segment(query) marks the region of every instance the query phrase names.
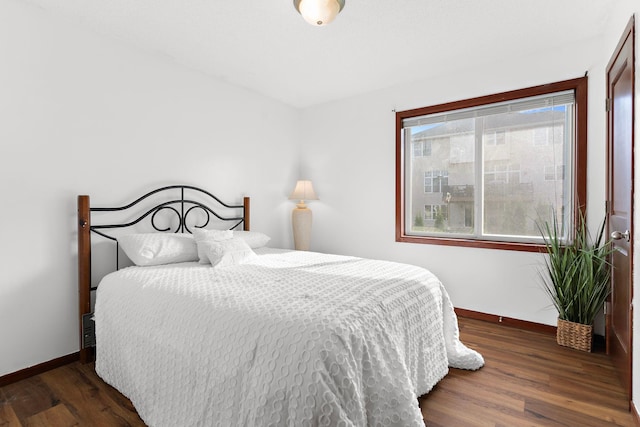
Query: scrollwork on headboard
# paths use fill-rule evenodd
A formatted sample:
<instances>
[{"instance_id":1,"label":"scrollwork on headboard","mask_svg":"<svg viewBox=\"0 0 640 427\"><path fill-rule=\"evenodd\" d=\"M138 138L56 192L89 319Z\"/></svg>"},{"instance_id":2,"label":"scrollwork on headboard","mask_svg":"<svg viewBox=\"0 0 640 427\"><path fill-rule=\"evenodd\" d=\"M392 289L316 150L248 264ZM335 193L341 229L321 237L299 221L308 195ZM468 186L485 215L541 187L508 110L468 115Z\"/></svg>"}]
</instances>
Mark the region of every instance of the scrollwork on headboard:
<instances>
[{"instance_id":1,"label":"scrollwork on headboard","mask_svg":"<svg viewBox=\"0 0 640 427\"><path fill-rule=\"evenodd\" d=\"M127 205L116 207L89 208L91 212L110 212L123 211L134 208L143 201L153 195L163 192L174 190L180 190L180 197L171 199L158 204L145 211L135 219L127 222L112 224L91 225L90 230L108 239L115 240L117 239L103 230L110 229L132 227L150 216L150 224L156 231L182 233L186 232L191 233L187 220L189 214L196 210L200 211L206 215L202 223L193 226L197 228L205 228L209 223L212 215L221 221L232 222L230 229L235 229L242 224L244 229L248 231L248 197L243 205L230 205L223 202L208 191L196 187L185 185L174 185L160 188L147 193ZM221 215L213 208L203 202L191 199L185 197L185 191L190 191L202 194L222 207L241 211L243 215L230 217ZM178 223L174 231L169 227L161 227L156 222L156 216L162 211L168 211L175 214Z\"/></svg>"}]
</instances>

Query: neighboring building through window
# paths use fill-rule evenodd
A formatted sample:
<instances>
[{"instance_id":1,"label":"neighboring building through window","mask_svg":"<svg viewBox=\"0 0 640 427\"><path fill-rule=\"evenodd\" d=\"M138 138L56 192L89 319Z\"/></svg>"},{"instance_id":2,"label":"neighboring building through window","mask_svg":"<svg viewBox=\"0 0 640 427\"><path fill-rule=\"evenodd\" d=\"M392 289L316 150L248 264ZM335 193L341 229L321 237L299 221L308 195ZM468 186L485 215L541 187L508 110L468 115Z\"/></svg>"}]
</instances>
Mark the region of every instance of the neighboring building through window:
<instances>
[{"instance_id":1,"label":"neighboring building through window","mask_svg":"<svg viewBox=\"0 0 640 427\"><path fill-rule=\"evenodd\" d=\"M461 244L474 246L532 250L542 243L537 223L552 220L553 215L569 231L579 206L586 204L586 77L578 79L480 98L397 113L397 176L400 192L397 196L397 240L426 243Z\"/></svg>"}]
</instances>

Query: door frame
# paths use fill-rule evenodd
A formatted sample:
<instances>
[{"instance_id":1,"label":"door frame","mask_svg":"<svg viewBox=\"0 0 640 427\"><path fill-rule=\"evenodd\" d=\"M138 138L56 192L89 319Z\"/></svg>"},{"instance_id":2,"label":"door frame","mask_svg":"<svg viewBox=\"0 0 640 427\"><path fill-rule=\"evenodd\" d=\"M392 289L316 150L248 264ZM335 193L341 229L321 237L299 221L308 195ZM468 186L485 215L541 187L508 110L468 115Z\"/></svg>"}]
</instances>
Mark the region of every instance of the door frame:
<instances>
[{"instance_id":1,"label":"door frame","mask_svg":"<svg viewBox=\"0 0 640 427\"><path fill-rule=\"evenodd\" d=\"M634 157L635 147L635 116L636 112L635 97L635 62L636 58L635 33L635 18L633 14L628 22L605 70L606 96L607 103L606 114L607 119L606 136L607 149L606 168L606 195L607 205L606 214L608 219L610 212L612 164L611 156L613 140L612 135L613 129L611 99L609 73L620 54L623 46L627 40L631 38L632 48L632 57L631 61L632 73L632 92L631 157L631 172L630 194L631 200L630 207L629 228L632 238L629 248L629 258L630 262L629 269L630 293L629 324L629 338L628 365L627 370L629 374L627 391L629 399L629 408L633 410L633 369L633 320L634 272L633 265L634 243L634 197L635 161ZM606 303L606 344L608 355L611 347L611 302ZM607 221L607 237L612 231Z\"/></svg>"}]
</instances>

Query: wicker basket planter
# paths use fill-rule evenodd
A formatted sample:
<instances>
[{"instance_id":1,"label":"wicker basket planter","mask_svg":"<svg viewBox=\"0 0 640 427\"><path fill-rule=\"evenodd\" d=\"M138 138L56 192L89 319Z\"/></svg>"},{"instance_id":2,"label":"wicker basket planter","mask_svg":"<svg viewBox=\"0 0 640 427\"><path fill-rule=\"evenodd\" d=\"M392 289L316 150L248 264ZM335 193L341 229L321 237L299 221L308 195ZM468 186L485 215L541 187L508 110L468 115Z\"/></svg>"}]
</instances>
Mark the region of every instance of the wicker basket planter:
<instances>
[{"instance_id":1,"label":"wicker basket planter","mask_svg":"<svg viewBox=\"0 0 640 427\"><path fill-rule=\"evenodd\" d=\"M560 319L558 319L557 332L557 343L562 346L568 347L582 351L591 352L593 332L593 326L568 321Z\"/></svg>"}]
</instances>

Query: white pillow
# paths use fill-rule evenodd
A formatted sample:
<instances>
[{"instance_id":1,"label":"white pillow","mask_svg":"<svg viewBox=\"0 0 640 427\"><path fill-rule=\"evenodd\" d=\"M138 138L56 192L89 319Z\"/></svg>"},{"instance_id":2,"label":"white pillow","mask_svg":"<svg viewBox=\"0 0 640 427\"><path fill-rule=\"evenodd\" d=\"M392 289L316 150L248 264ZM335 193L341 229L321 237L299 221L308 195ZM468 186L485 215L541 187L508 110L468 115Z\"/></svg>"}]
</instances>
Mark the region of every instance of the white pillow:
<instances>
[{"instance_id":1,"label":"white pillow","mask_svg":"<svg viewBox=\"0 0 640 427\"><path fill-rule=\"evenodd\" d=\"M117 238L119 244L127 256L138 266L148 266L164 264L194 261L198 260L196 243L192 236L188 234L164 233L140 233L123 235Z\"/></svg>"},{"instance_id":2,"label":"white pillow","mask_svg":"<svg viewBox=\"0 0 640 427\"><path fill-rule=\"evenodd\" d=\"M222 268L230 266L242 264L256 258L257 256L245 241L239 238L230 239L218 241L211 240L205 241L202 245L210 262L214 268Z\"/></svg>"},{"instance_id":3,"label":"white pillow","mask_svg":"<svg viewBox=\"0 0 640 427\"><path fill-rule=\"evenodd\" d=\"M233 234L231 230L215 230L197 229L193 229L193 236L197 245L197 254L200 264L207 264L210 262L208 258L203 244L206 242L227 240L232 238Z\"/></svg>"},{"instance_id":4,"label":"white pillow","mask_svg":"<svg viewBox=\"0 0 640 427\"><path fill-rule=\"evenodd\" d=\"M249 246L253 249L259 248L265 246L270 239L270 237L263 233L254 231L250 231L234 230L233 233L233 237L241 238L247 242Z\"/></svg>"}]
</instances>

